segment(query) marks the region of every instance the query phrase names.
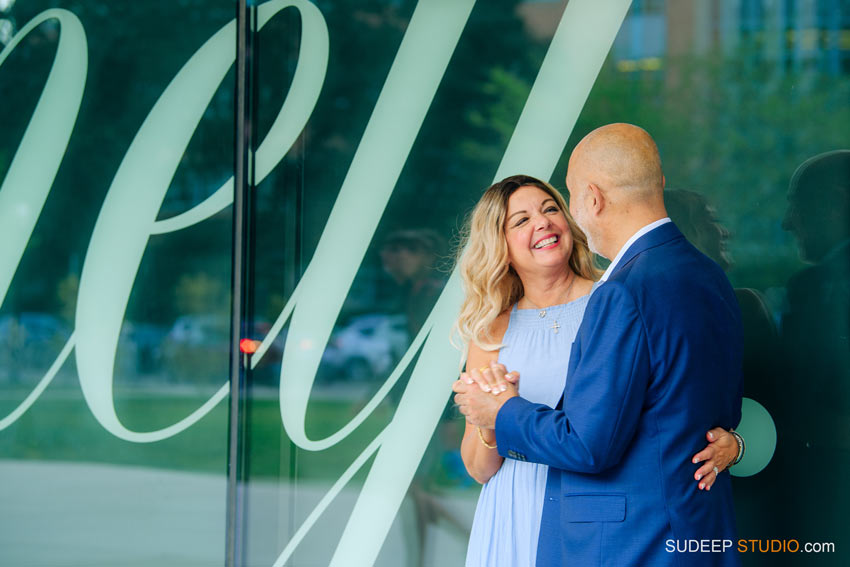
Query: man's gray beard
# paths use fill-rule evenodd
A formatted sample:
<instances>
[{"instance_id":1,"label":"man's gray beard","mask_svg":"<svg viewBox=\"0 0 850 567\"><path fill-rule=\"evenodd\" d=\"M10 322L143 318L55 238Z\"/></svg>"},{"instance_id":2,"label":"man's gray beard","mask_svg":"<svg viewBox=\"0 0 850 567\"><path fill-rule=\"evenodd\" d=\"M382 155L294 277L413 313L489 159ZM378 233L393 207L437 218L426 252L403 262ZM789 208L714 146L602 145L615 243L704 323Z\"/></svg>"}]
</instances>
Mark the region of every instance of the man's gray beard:
<instances>
[{"instance_id":1,"label":"man's gray beard","mask_svg":"<svg viewBox=\"0 0 850 567\"><path fill-rule=\"evenodd\" d=\"M587 239L588 248L589 248L591 252L598 255L602 255L599 251L595 243L595 239L579 219L578 217L574 216L573 219L585 235Z\"/></svg>"},{"instance_id":2,"label":"man's gray beard","mask_svg":"<svg viewBox=\"0 0 850 567\"><path fill-rule=\"evenodd\" d=\"M588 242L588 247L592 253L602 256L601 252L599 250L590 234L586 233Z\"/></svg>"}]
</instances>

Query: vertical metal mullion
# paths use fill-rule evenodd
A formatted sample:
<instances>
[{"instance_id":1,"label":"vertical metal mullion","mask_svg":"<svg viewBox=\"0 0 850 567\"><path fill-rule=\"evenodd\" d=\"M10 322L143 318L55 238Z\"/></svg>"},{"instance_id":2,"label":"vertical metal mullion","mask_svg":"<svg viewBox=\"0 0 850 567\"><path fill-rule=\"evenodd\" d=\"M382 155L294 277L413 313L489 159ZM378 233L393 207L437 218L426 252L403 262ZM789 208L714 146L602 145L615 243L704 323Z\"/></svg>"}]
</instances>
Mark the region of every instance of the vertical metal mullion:
<instances>
[{"instance_id":1,"label":"vertical metal mullion","mask_svg":"<svg viewBox=\"0 0 850 567\"><path fill-rule=\"evenodd\" d=\"M246 423L247 389L251 360L240 352L240 339L251 336L253 312L252 300L254 231L253 151L252 124L254 119L253 50L256 25L256 8L246 0L236 0L236 58L234 162L234 187L232 237L232 278L230 381L228 433L227 486L225 567L238 567L244 564L245 486L247 448Z\"/></svg>"}]
</instances>

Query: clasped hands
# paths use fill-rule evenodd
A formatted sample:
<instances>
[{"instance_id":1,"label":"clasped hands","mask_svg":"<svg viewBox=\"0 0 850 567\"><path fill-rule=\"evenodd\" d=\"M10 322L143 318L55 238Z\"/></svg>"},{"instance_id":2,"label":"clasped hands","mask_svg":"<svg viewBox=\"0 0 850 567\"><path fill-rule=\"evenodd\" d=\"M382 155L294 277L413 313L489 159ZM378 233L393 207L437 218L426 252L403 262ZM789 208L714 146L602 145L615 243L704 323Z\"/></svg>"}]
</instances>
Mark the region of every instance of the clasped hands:
<instances>
[{"instance_id":1,"label":"clasped hands","mask_svg":"<svg viewBox=\"0 0 850 567\"><path fill-rule=\"evenodd\" d=\"M469 424L487 429L494 429L497 414L507 400L518 395L517 383L519 379L519 372L508 372L505 366L494 361L487 366L461 373L460 378L454 382L452 388L455 393L454 400ZM737 456L737 443L729 432L721 428L714 428L706 434L708 445L691 459L694 464L703 463L693 475L701 490L709 490L718 477L716 471L724 471Z\"/></svg>"},{"instance_id":2,"label":"clasped hands","mask_svg":"<svg viewBox=\"0 0 850 567\"><path fill-rule=\"evenodd\" d=\"M517 383L519 379L519 372L508 372L505 366L496 362L492 362L487 366L472 369L468 372L461 373L460 378L453 383L452 389L455 393L454 400L458 406L459 410L470 424L487 429L494 429L496 417L501 407L508 399L518 396Z\"/></svg>"}]
</instances>

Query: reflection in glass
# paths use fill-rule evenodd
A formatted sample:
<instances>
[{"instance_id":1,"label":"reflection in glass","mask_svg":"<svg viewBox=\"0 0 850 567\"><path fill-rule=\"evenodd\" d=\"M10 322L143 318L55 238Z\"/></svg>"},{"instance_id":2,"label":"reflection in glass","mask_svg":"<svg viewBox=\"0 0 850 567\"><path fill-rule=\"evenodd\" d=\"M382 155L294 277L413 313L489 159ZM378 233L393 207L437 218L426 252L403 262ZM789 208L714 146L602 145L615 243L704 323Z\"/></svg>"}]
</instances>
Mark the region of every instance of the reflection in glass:
<instances>
[{"instance_id":1,"label":"reflection in glass","mask_svg":"<svg viewBox=\"0 0 850 567\"><path fill-rule=\"evenodd\" d=\"M843 474L850 465L850 150L837 150L812 157L801 164L789 181L788 206L783 225L796 238L801 258L809 265L790 277L787 286L787 310L782 320L781 340L785 375L779 426L786 432L785 442L780 447L785 470L803 480L789 493L790 518L789 529L812 541L834 541L839 550L850 541L842 516L850 503L850 490L846 489ZM830 564L841 564L837 556Z\"/></svg>"},{"instance_id":2,"label":"reflection in glass","mask_svg":"<svg viewBox=\"0 0 850 567\"><path fill-rule=\"evenodd\" d=\"M180 232L152 235L147 240L138 266L125 271L126 257L110 257L105 276L90 287L102 302L90 315L100 330L101 307L116 305L116 282L126 276L134 282L120 329L102 343L89 342L91 352L111 354L111 339L118 345L115 359L109 366L111 392L102 387L84 397L81 357L78 307L83 267L90 259L93 229L100 216L108 223L111 213L103 206L121 165L133 155L145 164L146 173L164 175L169 156L178 161L173 178L162 181L168 189L157 219L171 218L199 204L232 175L232 78L225 79L183 144L166 136L154 140L155 150L143 156L133 141L174 77L210 37L234 17L232 1L148 2L19 2L0 0L0 48L35 18L48 18L20 40L0 65L0 178L5 206L13 188L12 164L34 163L37 175L47 172L51 151L61 162L41 213L20 203L2 212L19 221L36 223L0 309L0 453L4 481L0 493L6 519L0 531L0 565L158 565L180 567L220 564L223 554L226 439L226 408L219 403L185 431L151 443L121 440L101 421L112 409L121 427L141 433L172 426L202 406L227 380L231 217L228 209ZM85 49L80 60L54 70L63 81L79 80L84 87L79 114L74 114L71 94L66 87L53 105L44 89L61 43L72 40ZM24 150L25 134L40 118L52 120L30 156ZM130 197L157 208L155 187L142 184ZM62 120L72 121L68 146L59 147ZM41 393L37 386L58 359L55 376ZM24 413L10 414L30 395L35 400ZM15 259L9 245L1 259L6 270ZM28 196L38 188L26 183Z\"/></svg>"},{"instance_id":3,"label":"reflection in glass","mask_svg":"<svg viewBox=\"0 0 850 567\"><path fill-rule=\"evenodd\" d=\"M562 190L567 156L581 136L600 125L621 120L638 124L657 137L670 187L694 191L670 191L670 213L692 242L725 268L737 290L745 325L745 395L767 407L777 426L777 452L766 468L752 477L734 479L740 536L837 542L838 553L818 557L824 564L848 562L846 522L850 383L847 149L846 135L850 121L850 5L839 1L642 0L631 7L550 181ZM304 430L313 439L333 434L353 418L381 386L422 327L447 279L446 258L463 216L495 176L567 1L476 2L443 75L329 339L313 387ZM219 565L223 556L226 410L222 403L182 433L155 443L131 443L107 433L82 396L74 348L30 409L0 430L1 500L8 520L0 531L0 564ZM92 232L108 190L138 131L171 81L203 44L234 17L234 1L0 1L0 49L44 9L70 10L83 27L88 50L82 105L46 203L0 310L0 422L32 393L75 332L80 279ZM256 338L267 335L309 265L414 13L426 3L409 0L315 0L329 31L330 58L316 108L292 149L257 187ZM144 432L175 424L202 405L227 379L231 214L230 208L183 230L149 237L119 334L113 373L115 414L126 428ZM344 443L324 451L302 451L291 442L281 424L280 382L285 326L253 373L248 411L248 565L272 565L322 497L383 428L395 418L409 372ZM378 565L462 565L478 487L467 475L457 452L464 421L445 411L377 560ZM156 218L172 219L203 202L233 175L233 76L228 74L208 105L180 161ZM28 34L0 65L0 185L6 178L45 85L63 28L49 20ZM258 33L255 139L263 140L286 99L299 57L301 18L296 8L285 8ZM329 563L372 461L354 476L292 556L292 565ZM797 558L779 554L745 554L744 565L777 565ZM150 172L160 172L160 158L174 140L161 139L144 163ZM374 188L366 182L356 190L368 206ZM444 40L443 27L430 39L434 45Z\"/></svg>"}]
</instances>

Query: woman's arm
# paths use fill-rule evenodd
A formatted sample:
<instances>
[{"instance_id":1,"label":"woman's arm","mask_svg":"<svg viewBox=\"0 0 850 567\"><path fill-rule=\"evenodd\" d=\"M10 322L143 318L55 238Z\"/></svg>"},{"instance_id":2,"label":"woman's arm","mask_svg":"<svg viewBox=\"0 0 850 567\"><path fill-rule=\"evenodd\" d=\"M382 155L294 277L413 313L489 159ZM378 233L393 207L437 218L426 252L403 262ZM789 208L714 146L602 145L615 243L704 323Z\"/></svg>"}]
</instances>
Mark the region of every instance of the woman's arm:
<instances>
[{"instance_id":1,"label":"woman's arm","mask_svg":"<svg viewBox=\"0 0 850 567\"><path fill-rule=\"evenodd\" d=\"M699 484L699 490L709 490L714 483L718 474L733 464L737 463L743 456L743 440L740 444L734 434L730 431L720 428L714 428L705 434L709 444L692 458L692 463L705 462L694 474L695 479Z\"/></svg>"},{"instance_id":2,"label":"woman's arm","mask_svg":"<svg viewBox=\"0 0 850 567\"><path fill-rule=\"evenodd\" d=\"M461 454L467 471L473 479L482 484L486 483L500 468L504 459L497 452L494 430L481 429L482 437L490 447L486 446L479 437L477 427L467 423L461 447Z\"/></svg>"},{"instance_id":3,"label":"woman's arm","mask_svg":"<svg viewBox=\"0 0 850 567\"><path fill-rule=\"evenodd\" d=\"M498 454L496 447L495 431L491 429L480 429L480 436L477 426L466 423L465 431L461 445L461 456L467 471L478 483L485 484L499 469L504 459ZM495 351L485 351L473 343L470 343L466 365L468 371L474 368L486 367L497 360L499 354ZM493 339L500 342L507 327L507 319L509 314L505 313L494 322Z\"/></svg>"}]
</instances>

